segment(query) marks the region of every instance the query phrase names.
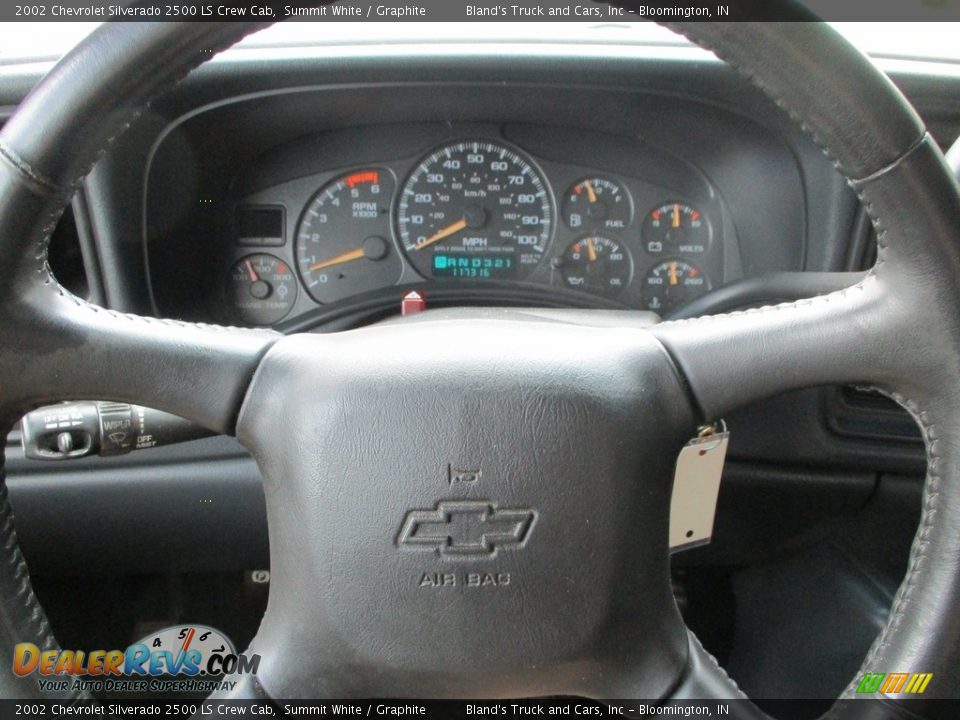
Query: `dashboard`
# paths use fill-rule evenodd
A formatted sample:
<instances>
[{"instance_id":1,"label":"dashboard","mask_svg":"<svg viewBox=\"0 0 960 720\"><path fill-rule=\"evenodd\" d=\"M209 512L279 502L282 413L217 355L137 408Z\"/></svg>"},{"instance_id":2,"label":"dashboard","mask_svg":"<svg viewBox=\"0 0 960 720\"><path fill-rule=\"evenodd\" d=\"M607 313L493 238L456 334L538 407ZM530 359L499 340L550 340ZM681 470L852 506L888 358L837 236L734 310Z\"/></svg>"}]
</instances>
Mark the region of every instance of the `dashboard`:
<instances>
[{"instance_id":1,"label":"dashboard","mask_svg":"<svg viewBox=\"0 0 960 720\"><path fill-rule=\"evenodd\" d=\"M712 186L692 168L663 153L648 159L645 177L627 176L604 167L550 161L505 138L525 131L495 126L460 127L449 125L432 138L431 127L373 128L354 140L366 148L384 133L400 142L391 155L403 154L403 159L376 158L365 164L329 169L273 185L238 199L220 225L227 230L222 313L230 321L250 325L273 325L311 309L389 287L415 287L428 297L433 286L498 281L508 285L522 283L583 293L628 307L668 314L707 291L723 277L723 212ZM526 128L526 132L552 133L554 145L586 140L546 128ZM424 154L421 146L437 143Z\"/></svg>"},{"instance_id":2,"label":"dashboard","mask_svg":"<svg viewBox=\"0 0 960 720\"><path fill-rule=\"evenodd\" d=\"M804 202L811 182L813 199L841 190L817 155L808 174L789 143L771 129L699 97L676 97L637 88L489 83L480 79L413 85L408 81L370 86L322 85L228 97L158 122L157 136L145 161L143 251L154 314L196 321L273 328L286 332L350 327L398 313L402 297L415 290L431 307L478 305L591 308L651 311L666 319L712 290L758 273L802 270L808 247ZM351 323L330 326L330 320L348 315Z\"/></svg>"},{"instance_id":3,"label":"dashboard","mask_svg":"<svg viewBox=\"0 0 960 720\"><path fill-rule=\"evenodd\" d=\"M703 173L684 159L657 148L592 133L542 125L447 123L378 126L313 135L267 152L241 174L209 218L209 229L197 234L213 234L218 266L212 273L215 288L207 291L212 320L247 326L278 326L322 308L390 289L399 308L400 296L413 290L428 301L435 292L481 287L502 298L525 288L562 297L578 296L579 304L646 310L667 316L726 280L725 243L737 244L718 193ZM326 147L358 147L352 162L328 161ZM578 146L586 162L555 160ZM626 151L635 157L632 171L616 158Z\"/></svg>"}]
</instances>

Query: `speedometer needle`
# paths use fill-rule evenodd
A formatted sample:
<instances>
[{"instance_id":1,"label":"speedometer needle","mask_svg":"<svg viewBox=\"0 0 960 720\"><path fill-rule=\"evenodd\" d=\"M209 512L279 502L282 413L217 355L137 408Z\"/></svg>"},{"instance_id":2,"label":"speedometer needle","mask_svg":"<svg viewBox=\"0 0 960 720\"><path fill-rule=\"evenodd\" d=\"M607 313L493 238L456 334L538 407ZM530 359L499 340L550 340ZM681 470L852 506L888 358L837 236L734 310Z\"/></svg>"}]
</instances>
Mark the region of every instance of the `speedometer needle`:
<instances>
[{"instance_id":1,"label":"speedometer needle","mask_svg":"<svg viewBox=\"0 0 960 720\"><path fill-rule=\"evenodd\" d=\"M463 218L444 228L414 246L414 250L420 250L432 244L441 240L462 230L467 227L467 220Z\"/></svg>"},{"instance_id":2,"label":"speedometer needle","mask_svg":"<svg viewBox=\"0 0 960 720\"><path fill-rule=\"evenodd\" d=\"M364 258L365 254L363 247L361 247L348 251L327 260L314 263L309 266L309 271L313 272L322 269L332 266Z\"/></svg>"}]
</instances>

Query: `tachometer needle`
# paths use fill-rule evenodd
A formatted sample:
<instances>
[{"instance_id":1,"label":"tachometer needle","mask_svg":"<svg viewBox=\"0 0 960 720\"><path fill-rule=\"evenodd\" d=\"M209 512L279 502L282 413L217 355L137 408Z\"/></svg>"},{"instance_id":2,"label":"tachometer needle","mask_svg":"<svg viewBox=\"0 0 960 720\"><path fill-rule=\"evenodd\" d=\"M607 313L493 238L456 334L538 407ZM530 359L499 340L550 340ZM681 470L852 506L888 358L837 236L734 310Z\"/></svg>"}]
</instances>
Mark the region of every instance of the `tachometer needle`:
<instances>
[{"instance_id":1,"label":"tachometer needle","mask_svg":"<svg viewBox=\"0 0 960 720\"><path fill-rule=\"evenodd\" d=\"M414 246L414 250L420 250L432 244L441 240L462 230L467 227L467 222L465 218L461 219L444 228Z\"/></svg>"},{"instance_id":2,"label":"tachometer needle","mask_svg":"<svg viewBox=\"0 0 960 720\"><path fill-rule=\"evenodd\" d=\"M597 202L597 195L590 180L584 181L584 185L587 191L588 196L588 200L591 204Z\"/></svg>"},{"instance_id":3,"label":"tachometer needle","mask_svg":"<svg viewBox=\"0 0 960 720\"><path fill-rule=\"evenodd\" d=\"M314 263L309 266L309 271L315 271L336 265L364 258L365 254L364 249L361 247L343 253L327 260Z\"/></svg>"},{"instance_id":4,"label":"tachometer needle","mask_svg":"<svg viewBox=\"0 0 960 720\"><path fill-rule=\"evenodd\" d=\"M587 238L588 258L590 262L595 262L597 259L597 255L595 246L592 238Z\"/></svg>"},{"instance_id":5,"label":"tachometer needle","mask_svg":"<svg viewBox=\"0 0 960 720\"><path fill-rule=\"evenodd\" d=\"M245 260L245 266L248 272L249 277L251 282L258 282L259 278L253 267L250 259Z\"/></svg>"}]
</instances>

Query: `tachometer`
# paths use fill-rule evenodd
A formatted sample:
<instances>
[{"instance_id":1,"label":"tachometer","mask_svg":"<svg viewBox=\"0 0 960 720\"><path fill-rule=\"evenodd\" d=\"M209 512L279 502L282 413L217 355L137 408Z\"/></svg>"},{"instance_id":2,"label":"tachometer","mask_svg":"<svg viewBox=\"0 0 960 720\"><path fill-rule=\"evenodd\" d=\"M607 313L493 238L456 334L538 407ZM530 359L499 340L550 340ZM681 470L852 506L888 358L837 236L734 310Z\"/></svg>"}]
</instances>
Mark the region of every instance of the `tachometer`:
<instances>
[{"instance_id":1,"label":"tachometer","mask_svg":"<svg viewBox=\"0 0 960 720\"><path fill-rule=\"evenodd\" d=\"M499 143L478 140L458 142L439 148L417 165L403 187L397 207L397 227L404 248L411 263L422 276L481 279L524 278L535 268L542 258L550 238L554 216L551 196L545 180L531 162L517 151Z\"/></svg>"},{"instance_id":2,"label":"tachometer","mask_svg":"<svg viewBox=\"0 0 960 720\"><path fill-rule=\"evenodd\" d=\"M388 239L389 235L389 208L395 185L392 175L386 171L373 168L354 171L327 184L312 199L305 209L296 233L296 255L300 273L308 292L318 303L329 303L348 296L393 284L400 277L401 261Z\"/></svg>"}]
</instances>

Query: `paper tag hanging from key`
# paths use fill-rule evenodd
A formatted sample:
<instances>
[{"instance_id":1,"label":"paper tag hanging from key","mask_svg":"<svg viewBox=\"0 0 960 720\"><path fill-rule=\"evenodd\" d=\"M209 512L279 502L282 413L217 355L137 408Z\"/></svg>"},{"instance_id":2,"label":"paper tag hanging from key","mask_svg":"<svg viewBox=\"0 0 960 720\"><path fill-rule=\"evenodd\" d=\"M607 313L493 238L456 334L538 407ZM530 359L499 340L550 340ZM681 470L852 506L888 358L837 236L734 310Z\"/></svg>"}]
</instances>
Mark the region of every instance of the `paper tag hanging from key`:
<instances>
[{"instance_id":1,"label":"paper tag hanging from key","mask_svg":"<svg viewBox=\"0 0 960 720\"><path fill-rule=\"evenodd\" d=\"M679 454L676 466L671 503L669 537L670 551L674 552L709 543L712 537L715 513L729 437L725 424L722 420L718 425L703 427L698 436L687 443Z\"/></svg>"}]
</instances>

